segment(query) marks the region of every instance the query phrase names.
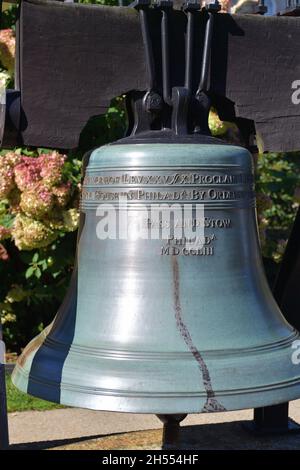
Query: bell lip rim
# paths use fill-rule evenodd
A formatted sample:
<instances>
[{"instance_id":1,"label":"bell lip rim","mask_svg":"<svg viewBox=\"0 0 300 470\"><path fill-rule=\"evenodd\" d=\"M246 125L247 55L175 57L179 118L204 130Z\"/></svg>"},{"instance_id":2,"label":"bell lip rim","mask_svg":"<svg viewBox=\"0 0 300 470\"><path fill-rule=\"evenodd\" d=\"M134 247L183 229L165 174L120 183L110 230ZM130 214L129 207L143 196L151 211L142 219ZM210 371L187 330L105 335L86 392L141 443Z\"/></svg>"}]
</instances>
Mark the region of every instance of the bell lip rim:
<instances>
[{"instance_id":1,"label":"bell lip rim","mask_svg":"<svg viewBox=\"0 0 300 470\"><path fill-rule=\"evenodd\" d=\"M143 398L149 397L150 398L174 398L178 397L189 398L194 398L198 397L202 398L207 396L207 392L205 390L194 392L146 392L130 392L123 390L117 392L114 390L106 389L102 389L94 387L81 386L63 383L61 381L59 385L57 382L37 379L33 374L23 373L24 369L17 364L17 363L13 372L14 376L18 373L24 377L30 377L30 381L36 383L43 384L43 386L55 388L59 387L61 390L70 391L76 393L91 391L90 395L113 397L122 398L122 397ZM217 398L223 395L229 396L234 395L240 395L252 393L262 393L280 388L284 388L298 386L300 387L300 371L299 375L295 376L291 379L269 384L245 388L239 388L227 390L214 390L214 393ZM299 399L300 397L300 390L299 392Z\"/></svg>"},{"instance_id":2,"label":"bell lip rim","mask_svg":"<svg viewBox=\"0 0 300 470\"><path fill-rule=\"evenodd\" d=\"M12 379L13 383L17 374L23 377L24 382L28 384L29 380L36 383L41 383L46 386L73 391L76 393L81 393L81 390L91 390L91 394L107 396L131 396L135 397L142 396L152 396L156 395L161 397L181 396L205 396L207 391L187 392L168 392L164 393L160 392L136 392L128 393L128 390L116 391L108 388L104 389L98 388L99 392L97 392L95 387L80 386L61 382L58 384L57 382L40 379L29 370L26 370L23 366L26 362L26 357L24 363L24 355L22 363L18 360L12 373ZM219 390L216 394L228 395L248 393L254 393L258 391L264 391L293 386L300 384L300 370L298 375L295 375L291 378L278 382L246 388L239 388L227 390ZM294 329L292 333L289 337L282 341L279 347L275 348L276 352L282 352L288 348L288 344L292 344L294 338L299 337L298 331ZM218 362L224 358L224 351L216 357L209 357L210 360ZM191 363L195 362L193 354L187 351L183 358L191 359ZM162 355L156 352L156 357L148 362L162 361ZM69 355L78 354L73 345L69 348ZM118 358L108 358L95 356L101 360L118 360ZM270 355L271 347L260 352ZM90 356L90 349L84 348L85 356ZM245 354L245 349L241 349L243 358L250 355ZM46 337L43 344L46 344L48 338ZM258 351L254 350L253 355L256 355ZM238 354L234 354L234 358L239 357ZM174 359L173 353L170 357ZM58 344L51 341L52 344ZM205 356L204 352L200 353ZM63 352L66 346L64 345Z\"/></svg>"},{"instance_id":3,"label":"bell lip rim","mask_svg":"<svg viewBox=\"0 0 300 470\"><path fill-rule=\"evenodd\" d=\"M117 394L112 394L111 392L95 394L95 388L91 388L93 393L87 393L87 388L83 386L81 391L75 390L70 390L60 384L55 387L44 381L35 381L42 384L44 390L59 387L60 391L64 391L68 393L69 398L66 397L61 400L51 400L52 402L69 407L75 407L100 411L145 414L155 414L164 413L168 414L179 413L197 414L207 412L194 403L201 400L206 401L208 394L204 391L193 394L191 393L162 394L162 393L157 394L152 393L147 396L140 393L135 395ZM258 387L251 389L230 390L227 394L222 391L218 391L214 393L214 397L218 402L222 404L227 401L236 401L237 406L231 406L221 410L214 410L210 412L228 412L275 405L300 399L300 374L297 379L287 381L266 387ZM271 400L267 398L267 394L275 393L279 390L285 390L290 389L288 396L284 396ZM16 384L14 378L12 377L13 384L22 391L31 395L45 400L49 399L45 394L29 393L25 389ZM191 401L190 405L183 409L171 406L173 401L176 401L178 407L178 401L185 402ZM111 405L99 407L99 401L119 401L118 406ZM156 408L157 399L168 404L168 411L164 408ZM144 401L144 407L153 406L150 411L139 406L141 400ZM12 374L21 373L18 363ZM241 398L247 401L247 405L238 405ZM80 402L78 398L83 396L86 398ZM35 378L31 376L31 382ZM251 395L254 399L251 401ZM124 404L120 404L123 400Z\"/></svg>"}]
</instances>

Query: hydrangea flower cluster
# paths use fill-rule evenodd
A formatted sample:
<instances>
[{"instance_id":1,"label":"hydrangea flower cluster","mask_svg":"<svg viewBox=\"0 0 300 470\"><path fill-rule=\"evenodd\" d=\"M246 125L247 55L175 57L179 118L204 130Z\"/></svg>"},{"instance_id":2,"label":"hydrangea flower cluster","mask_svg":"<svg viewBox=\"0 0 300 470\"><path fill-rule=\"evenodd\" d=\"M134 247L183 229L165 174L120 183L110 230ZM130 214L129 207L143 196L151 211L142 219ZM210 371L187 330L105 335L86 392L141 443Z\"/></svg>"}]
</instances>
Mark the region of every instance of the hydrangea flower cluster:
<instances>
[{"instance_id":1,"label":"hydrangea flower cluster","mask_svg":"<svg viewBox=\"0 0 300 470\"><path fill-rule=\"evenodd\" d=\"M209 116L209 127L213 136L219 138L223 139L230 143L239 145L241 141L241 136L237 126L233 123L225 121L221 121L217 113L214 109L211 109Z\"/></svg>"},{"instance_id":2,"label":"hydrangea flower cluster","mask_svg":"<svg viewBox=\"0 0 300 470\"><path fill-rule=\"evenodd\" d=\"M211 131L214 136L220 136L225 134L230 124L226 122L220 120L217 113L213 110L209 112L209 127Z\"/></svg>"},{"instance_id":3,"label":"hydrangea flower cluster","mask_svg":"<svg viewBox=\"0 0 300 470\"><path fill-rule=\"evenodd\" d=\"M17 247L21 250L30 250L34 248L40 248L48 245L54 241L56 237L55 231L54 231L47 227L44 223L26 216L20 212L16 217L14 224L14 228L12 232L12 236Z\"/></svg>"},{"instance_id":4,"label":"hydrangea flower cluster","mask_svg":"<svg viewBox=\"0 0 300 470\"><path fill-rule=\"evenodd\" d=\"M71 183L64 181L63 172L66 156L59 154L56 150L48 153L41 154L36 157L20 155L15 152L9 152L4 155L0 156L0 199L8 201L9 212L14 218L14 222L10 228L1 225L1 216L0 220L0 240L11 237L20 250L30 250L45 247L52 243L61 232L69 232L77 229L79 216L78 211L74 207L74 188Z\"/></svg>"},{"instance_id":5,"label":"hydrangea flower cluster","mask_svg":"<svg viewBox=\"0 0 300 470\"><path fill-rule=\"evenodd\" d=\"M11 230L5 227L0 225L0 240L4 240L11 237Z\"/></svg>"},{"instance_id":6,"label":"hydrangea flower cluster","mask_svg":"<svg viewBox=\"0 0 300 470\"><path fill-rule=\"evenodd\" d=\"M15 186L14 173L14 164L18 160L14 161L14 157L10 151L5 157L1 158L0 163L0 199L6 198L7 196Z\"/></svg>"},{"instance_id":7,"label":"hydrangea flower cluster","mask_svg":"<svg viewBox=\"0 0 300 470\"><path fill-rule=\"evenodd\" d=\"M232 4L231 0L220 0L221 10L222 13L230 13L231 8Z\"/></svg>"},{"instance_id":8,"label":"hydrangea flower cluster","mask_svg":"<svg viewBox=\"0 0 300 470\"><path fill-rule=\"evenodd\" d=\"M6 70L0 70L0 89L1 93L4 93L8 85L11 78L9 74Z\"/></svg>"},{"instance_id":9,"label":"hydrangea flower cluster","mask_svg":"<svg viewBox=\"0 0 300 470\"><path fill-rule=\"evenodd\" d=\"M13 75L14 69L15 47L15 38L13 30L10 28L6 29L0 30L0 60L3 65L8 71L10 75Z\"/></svg>"}]
</instances>

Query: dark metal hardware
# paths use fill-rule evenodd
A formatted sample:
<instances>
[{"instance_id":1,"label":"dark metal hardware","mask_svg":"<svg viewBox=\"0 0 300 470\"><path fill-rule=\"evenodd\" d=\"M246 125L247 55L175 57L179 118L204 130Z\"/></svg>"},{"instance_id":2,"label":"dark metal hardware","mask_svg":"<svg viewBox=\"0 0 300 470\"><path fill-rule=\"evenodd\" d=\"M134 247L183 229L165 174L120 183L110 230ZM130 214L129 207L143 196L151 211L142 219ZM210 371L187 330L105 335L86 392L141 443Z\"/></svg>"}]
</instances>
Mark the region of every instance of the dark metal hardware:
<instances>
[{"instance_id":1,"label":"dark metal hardware","mask_svg":"<svg viewBox=\"0 0 300 470\"><path fill-rule=\"evenodd\" d=\"M152 3L148 0L137 0L129 6L136 8L139 12L147 66L149 87L147 92L144 96L142 106L136 93L132 93L127 103L134 108L127 113L131 118L128 135L149 130L172 129L175 135L182 135L195 133L209 135L208 116L211 104L208 92L211 48L214 20L214 16L221 8L218 1L210 3L203 9L203 13L207 18L204 35L204 43L199 84L197 91L193 91L194 34L195 34L196 14L201 8L198 0L189 0L183 4L182 9L186 14L187 18L185 52L185 73L183 86L176 86L172 90L172 82L170 74L170 62L169 27L170 13L174 2L163 0ZM162 80L158 80L158 71L155 64L153 46L149 25L150 5L157 9L161 10L161 68ZM152 116L142 115L144 111Z\"/></svg>"},{"instance_id":2,"label":"dark metal hardware","mask_svg":"<svg viewBox=\"0 0 300 470\"><path fill-rule=\"evenodd\" d=\"M151 0L136 0L130 5L139 11L141 27L142 31L143 42L145 47L145 53L147 68L149 79L149 90L152 90L155 86L155 67L152 46L150 35L149 28L148 20L146 11L151 4Z\"/></svg>"},{"instance_id":3,"label":"dark metal hardware","mask_svg":"<svg viewBox=\"0 0 300 470\"><path fill-rule=\"evenodd\" d=\"M178 449L179 442L180 436L180 422L186 418L187 414L170 415L167 414L163 415L156 415L162 421L164 425L163 427L162 448L165 450Z\"/></svg>"},{"instance_id":4,"label":"dark metal hardware","mask_svg":"<svg viewBox=\"0 0 300 470\"><path fill-rule=\"evenodd\" d=\"M166 104L172 105L171 91L170 76L170 65L169 42L169 12L173 5L173 1L160 0L155 3L155 7L162 9L161 30L161 40L162 58L163 92L163 98Z\"/></svg>"},{"instance_id":5,"label":"dark metal hardware","mask_svg":"<svg viewBox=\"0 0 300 470\"><path fill-rule=\"evenodd\" d=\"M200 3L191 1L187 1L183 6L182 9L186 12L187 16L187 22L186 45L186 54L185 77L185 88L191 91L192 87L193 61L193 49L194 31L194 27L195 19L194 12L200 10Z\"/></svg>"},{"instance_id":6,"label":"dark metal hardware","mask_svg":"<svg viewBox=\"0 0 300 470\"><path fill-rule=\"evenodd\" d=\"M254 409L254 421L244 423L244 427L249 431L256 435L271 435L291 433L300 433L300 425L289 418L289 403L287 402L281 404L270 406L258 408Z\"/></svg>"},{"instance_id":7,"label":"dark metal hardware","mask_svg":"<svg viewBox=\"0 0 300 470\"><path fill-rule=\"evenodd\" d=\"M197 92L197 95L203 92L208 91L208 80L210 63L211 47L212 36L213 32L214 20L214 15L220 9L218 4L211 4L207 6L208 14L208 20L206 26L203 52L202 61L201 75L199 85Z\"/></svg>"}]
</instances>

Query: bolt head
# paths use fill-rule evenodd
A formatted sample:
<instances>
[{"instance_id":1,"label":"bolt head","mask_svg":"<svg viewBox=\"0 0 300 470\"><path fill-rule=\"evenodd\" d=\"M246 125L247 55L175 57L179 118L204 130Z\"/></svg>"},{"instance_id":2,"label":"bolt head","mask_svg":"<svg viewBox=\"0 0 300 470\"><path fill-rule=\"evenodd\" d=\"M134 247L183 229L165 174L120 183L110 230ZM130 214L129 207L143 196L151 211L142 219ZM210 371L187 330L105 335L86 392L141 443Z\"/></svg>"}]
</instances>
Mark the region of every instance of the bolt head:
<instances>
[{"instance_id":1,"label":"bolt head","mask_svg":"<svg viewBox=\"0 0 300 470\"><path fill-rule=\"evenodd\" d=\"M159 112L162 110L163 106L163 102L162 98L158 93L154 92L149 92L145 95L144 99L144 103L145 109L149 112Z\"/></svg>"}]
</instances>

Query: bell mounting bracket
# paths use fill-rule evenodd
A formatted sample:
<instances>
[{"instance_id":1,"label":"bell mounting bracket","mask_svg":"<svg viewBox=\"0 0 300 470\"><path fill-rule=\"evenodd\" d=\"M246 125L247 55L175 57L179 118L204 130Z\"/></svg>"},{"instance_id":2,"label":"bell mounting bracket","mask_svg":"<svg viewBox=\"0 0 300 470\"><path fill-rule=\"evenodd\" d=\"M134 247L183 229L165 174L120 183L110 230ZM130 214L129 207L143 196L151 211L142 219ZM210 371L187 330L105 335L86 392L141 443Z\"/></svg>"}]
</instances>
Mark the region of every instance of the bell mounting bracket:
<instances>
[{"instance_id":1,"label":"bell mounting bracket","mask_svg":"<svg viewBox=\"0 0 300 470\"><path fill-rule=\"evenodd\" d=\"M170 36L169 32L170 14L174 3L170 0L159 0L152 4L150 0L135 0L130 6L135 8L139 12L142 35L145 52L145 57L148 79L148 88L146 92L130 92L127 98L128 124L127 135L133 136L149 131L158 130L171 130L174 135L201 134L210 135L208 124L208 116L211 103L209 96L209 80L211 48L215 14L219 12L221 8L218 1L208 4L202 9L198 0L188 0L183 4L182 9L186 14L187 19L186 30L184 84L172 87L170 59ZM195 15L204 14L206 19L200 78L197 90L193 91L192 87L195 25ZM149 24L149 9L159 10L161 14L160 39L161 59L161 70L156 69L154 57L153 44Z\"/></svg>"}]
</instances>

